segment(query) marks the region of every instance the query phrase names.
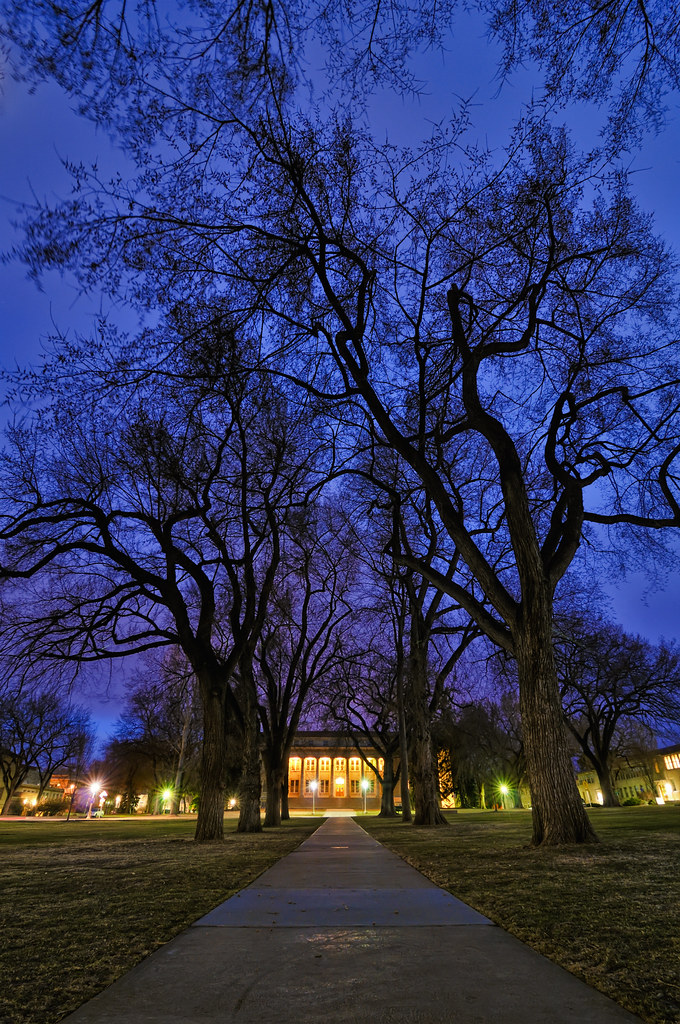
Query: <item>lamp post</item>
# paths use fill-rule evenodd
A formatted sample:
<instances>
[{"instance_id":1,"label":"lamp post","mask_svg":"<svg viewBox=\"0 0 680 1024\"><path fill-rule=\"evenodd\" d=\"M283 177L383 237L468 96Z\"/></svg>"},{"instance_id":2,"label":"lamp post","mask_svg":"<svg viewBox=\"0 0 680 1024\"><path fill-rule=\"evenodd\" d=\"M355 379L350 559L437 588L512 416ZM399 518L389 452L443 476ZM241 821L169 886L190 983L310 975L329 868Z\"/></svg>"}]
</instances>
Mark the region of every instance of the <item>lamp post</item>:
<instances>
[{"instance_id":1,"label":"lamp post","mask_svg":"<svg viewBox=\"0 0 680 1024\"><path fill-rule=\"evenodd\" d=\"M88 808L87 817L88 821L92 816L92 808L97 796L100 791L100 787L98 783L93 783L90 788L90 800Z\"/></svg>"},{"instance_id":2,"label":"lamp post","mask_svg":"<svg viewBox=\"0 0 680 1024\"><path fill-rule=\"evenodd\" d=\"M361 782L362 793L363 797L363 810L364 816L367 812L367 793L369 786L368 780L364 778Z\"/></svg>"},{"instance_id":3,"label":"lamp post","mask_svg":"<svg viewBox=\"0 0 680 1024\"><path fill-rule=\"evenodd\" d=\"M506 808L505 799L509 792L509 787L505 784L501 784L499 788L501 793L503 810L507 809Z\"/></svg>"},{"instance_id":4,"label":"lamp post","mask_svg":"<svg viewBox=\"0 0 680 1024\"><path fill-rule=\"evenodd\" d=\"M318 787L318 783L316 780L312 780L309 785L309 787L312 793L313 807L313 815L315 815L315 795Z\"/></svg>"}]
</instances>

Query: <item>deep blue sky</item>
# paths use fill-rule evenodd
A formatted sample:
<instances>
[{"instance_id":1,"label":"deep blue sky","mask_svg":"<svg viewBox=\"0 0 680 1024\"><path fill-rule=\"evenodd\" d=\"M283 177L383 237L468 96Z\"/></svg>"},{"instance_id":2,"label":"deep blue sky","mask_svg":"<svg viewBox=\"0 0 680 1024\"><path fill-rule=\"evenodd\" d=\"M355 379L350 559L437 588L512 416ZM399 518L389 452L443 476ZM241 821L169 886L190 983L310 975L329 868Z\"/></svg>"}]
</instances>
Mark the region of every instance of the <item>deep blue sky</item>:
<instances>
[{"instance_id":1,"label":"deep blue sky","mask_svg":"<svg viewBox=\"0 0 680 1024\"><path fill-rule=\"evenodd\" d=\"M61 164L63 158L97 164L102 172L122 168L122 161L109 139L72 113L67 102L56 86L42 86L31 96L25 88L6 77L0 102L0 249L7 250L17 237L9 223L16 215L16 203L30 200L32 192L42 198L67 195L70 181ZM476 132L493 147L502 146L523 102L529 101L539 79L529 70L517 76L499 92L495 74L498 51L489 45L479 21L461 16L449 54L423 54L418 63L421 78L429 80L419 98L406 101L388 94L377 95L370 108L371 125L379 142L386 136L396 142L410 141L427 133L427 123L444 119L456 106L458 98L472 99ZM5 366L38 360L43 339L57 328L62 331L87 332L93 315L99 312L97 297L79 296L71 282L54 274L44 281L41 292L26 276L25 268L15 263L0 265L0 362ZM680 190L677 185L680 156L680 116L677 112L662 136L648 139L642 152L630 158L642 206L654 213L659 231L680 250ZM654 640L676 638L680 587L675 572L669 580L658 574L652 588L645 573L634 573L619 588L608 587L613 597L612 613L630 632L639 632ZM602 115L589 109L569 110L568 120L580 143L586 147L595 142ZM106 703L93 702L93 709L105 727L115 720L119 709L115 698Z\"/></svg>"}]
</instances>

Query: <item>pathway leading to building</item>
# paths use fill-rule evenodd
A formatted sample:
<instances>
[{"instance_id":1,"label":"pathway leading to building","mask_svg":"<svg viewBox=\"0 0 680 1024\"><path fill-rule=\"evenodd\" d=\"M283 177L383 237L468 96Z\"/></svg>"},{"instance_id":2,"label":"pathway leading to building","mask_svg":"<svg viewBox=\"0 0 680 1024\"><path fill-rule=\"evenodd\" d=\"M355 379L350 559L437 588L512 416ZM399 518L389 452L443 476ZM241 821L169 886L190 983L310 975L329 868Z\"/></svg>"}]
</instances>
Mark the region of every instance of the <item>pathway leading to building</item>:
<instances>
[{"instance_id":1,"label":"pathway leading to building","mask_svg":"<svg viewBox=\"0 0 680 1024\"><path fill-rule=\"evenodd\" d=\"M350 817L330 817L299 848L262 874L254 883L212 911L66 1019L71 1024L333 1024L597 1024L632 1024L639 1019L553 964L438 887L367 835Z\"/></svg>"}]
</instances>

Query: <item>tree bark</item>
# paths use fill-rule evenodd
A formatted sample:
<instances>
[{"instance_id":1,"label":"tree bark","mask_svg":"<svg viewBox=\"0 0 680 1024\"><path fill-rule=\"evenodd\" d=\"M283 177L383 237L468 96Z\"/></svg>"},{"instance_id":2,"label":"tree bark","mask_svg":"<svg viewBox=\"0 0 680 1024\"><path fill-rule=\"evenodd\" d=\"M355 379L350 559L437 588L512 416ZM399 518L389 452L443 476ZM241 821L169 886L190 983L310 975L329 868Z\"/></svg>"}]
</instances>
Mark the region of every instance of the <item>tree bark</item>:
<instances>
[{"instance_id":1,"label":"tree bark","mask_svg":"<svg viewBox=\"0 0 680 1024\"><path fill-rule=\"evenodd\" d=\"M384 766L382 783L381 806L379 814L380 817L396 817L396 812L394 802L394 770L393 757L386 752L384 759Z\"/></svg>"},{"instance_id":2,"label":"tree bark","mask_svg":"<svg viewBox=\"0 0 680 1024\"><path fill-rule=\"evenodd\" d=\"M186 747L191 719L192 708L190 703L188 703L184 719L179 751L172 793L171 808L171 814L178 815L181 796L181 789L183 782Z\"/></svg>"},{"instance_id":3,"label":"tree bark","mask_svg":"<svg viewBox=\"0 0 680 1024\"><path fill-rule=\"evenodd\" d=\"M427 667L423 650L412 630L411 649L409 664L409 681L410 698L409 703L411 748L409 756L409 763L415 809L413 823L417 826L439 826L448 824L440 808L438 785L434 764L429 706L429 696L427 684Z\"/></svg>"},{"instance_id":4,"label":"tree bark","mask_svg":"<svg viewBox=\"0 0 680 1024\"><path fill-rule=\"evenodd\" d=\"M284 773L280 763L274 764L270 761L268 765L265 760L266 780L266 798L264 827L276 827L281 824L282 816L281 809L283 786L283 779Z\"/></svg>"},{"instance_id":5,"label":"tree bark","mask_svg":"<svg viewBox=\"0 0 680 1024\"><path fill-rule=\"evenodd\" d=\"M224 834L223 826L224 820L226 756L225 734L226 730L226 689L222 686L211 686L209 681L199 680L203 714L203 739L200 772L200 797L195 837L196 841L222 841Z\"/></svg>"},{"instance_id":6,"label":"tree bark","mask_svg":"<svg viewBox=\"0 0 680 1024\"><path fill-rule=\"evenodd\" d=\"M400 790L402 813L402 822L412 822L412 815L410 802L409 783L408 745L404 695L403 654L401 654L402 662L397 678L397 693L400 763Z\"/></svg>"},{"instance_id":7,"label":"tree bark","mask_svg":"<svg viewBox=\"0 0 680 1024\"><path fill-rule=\"evenodd\" d=\"M255 686L251 671L242 669L243 681L243 769L239 789L239 818L237 829L238 833L254 833L263 830L260 815L261 787L261 774L260 739Z\"/></svg>"},{"instance_id":8,"label":"tree bark","mask_svg":"<svg viewBox=\"0 0 680 1024\"><path fill-rule=\"evenodd\" d=\"M290 816L288 794L288 773L285 768L281 785L281 820L286 821L290 820Z\"/></svg>"},{"instance_id":9,"label":"tree bark","mask_svg":"<svg viewBox=\"0 0 680 1024\"><path fill-rule=\"evenodd\" d=\"M515 652L517 660L524 741L532 801L533 828L532 845L551 845L597 841L578 791L566 737L552 647L552 602L546 587L544 593L534 593L531 607L524 607L522 621L515 634Z\"/></svg>"},{"instance_id":10,"label":"tree bark","mask_svg":"<svg viewBox=\"0 0 680 1024\"><path fill-rule=\"evenodd\" d=\"M606 761L591 756L592 762L599 779L603 800L603 806L608 807L620 807L620 802L615 792L615 788L612 781L610 768Z\"/></svg>"},{"instance_id":11,"label":"tree bark","mask_svg":"<svg viewBox=\"0 0 680 1024\"><path fill-rule=\"evenodd\" d=\"M14 779L9 785L7 789L6 797L3 803L2 809L0 812L0 816L4 816L8 814L8 810L11 802L18 787L18 780Z\"/></svg>"}]
</instances>

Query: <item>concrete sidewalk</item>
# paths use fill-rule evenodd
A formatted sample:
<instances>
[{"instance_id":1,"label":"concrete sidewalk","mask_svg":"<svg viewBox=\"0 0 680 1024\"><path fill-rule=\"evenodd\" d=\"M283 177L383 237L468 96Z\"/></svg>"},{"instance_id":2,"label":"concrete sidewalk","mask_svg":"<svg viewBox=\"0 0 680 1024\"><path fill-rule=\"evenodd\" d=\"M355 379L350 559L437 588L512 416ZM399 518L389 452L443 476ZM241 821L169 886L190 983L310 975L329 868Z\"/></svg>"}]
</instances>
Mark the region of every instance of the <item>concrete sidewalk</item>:
<instances>
[{"instance_id":1,"label":"concrete sidewalk","mask_svg":"<svg viewBox=\"0 0 680 1024\"><path fill-rule=\"evenodd\" d=\"M69 1024L200 1024L239 1022L246 1024L345 1024L580 1024L633 1024L637 1018L535 952L438 887L371 838L350 818L328 818L311 838L264 873L253 884L222 904L67 1018Z\"/></svg>"}]
</instances>

